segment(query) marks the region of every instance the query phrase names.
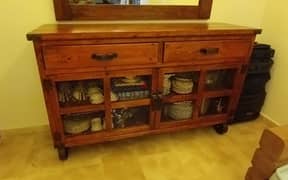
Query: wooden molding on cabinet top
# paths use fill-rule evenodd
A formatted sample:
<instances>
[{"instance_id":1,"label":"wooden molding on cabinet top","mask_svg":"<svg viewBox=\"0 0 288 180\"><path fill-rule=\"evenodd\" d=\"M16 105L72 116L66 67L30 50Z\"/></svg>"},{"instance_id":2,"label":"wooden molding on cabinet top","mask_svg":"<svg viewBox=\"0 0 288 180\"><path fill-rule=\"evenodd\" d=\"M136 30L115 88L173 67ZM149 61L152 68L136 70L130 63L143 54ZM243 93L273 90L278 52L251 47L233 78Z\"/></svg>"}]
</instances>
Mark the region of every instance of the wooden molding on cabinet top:
<instances>
[{"instance_id":1,"label":"wooden molding on cabinet top","mask_svg":"<svg viewBox=\"0 0 288 180\"><path fill-rule=\"evenodd\" d=\"M175 37L202 37L213 36L250 35L260 34L262 29L252 28L222 23L177 23L173 22L171 23L132 23L110 24L49 24L43 25L31 32L27 34L27 40L32 40L82 40L110 38L136 38Z\"/></svg>"},{"instance_id":2,"label":"wooden molding on cabinet top","mask_svg":"<svg viewBox=\"0 0 288 180\"><path fill-rule=\"evenodd\" d=\"M169 5L159 5L155 6L151 5L113 5L109 4L85 5L77 5L69 4L69 0L54 0L54 8L57 21L58 20L121 20L152 20L191 19L209 19L211 11L212 5L212 0L199 0L198 6L188 5L187 6L183 5L167 6Z\"/></svg>"}]
</instances>

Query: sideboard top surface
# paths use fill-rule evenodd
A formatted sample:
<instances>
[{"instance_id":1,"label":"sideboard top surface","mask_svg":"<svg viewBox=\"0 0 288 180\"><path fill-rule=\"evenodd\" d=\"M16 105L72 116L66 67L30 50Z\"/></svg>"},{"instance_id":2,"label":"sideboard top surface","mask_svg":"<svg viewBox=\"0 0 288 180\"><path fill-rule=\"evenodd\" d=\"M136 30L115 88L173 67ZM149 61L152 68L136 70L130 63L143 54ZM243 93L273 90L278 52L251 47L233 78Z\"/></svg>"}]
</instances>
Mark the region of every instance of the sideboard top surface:
<instances>
[{"instance_id":1,"label":"sideboard top surface","mask_svg":"<svg viewBox=\"0 0 288 180\"><path fill-rule=\"evenodd\" d=\"M140 37L138 38L153 37L162 37L185 36L203 36L212 35L210 36L219 35L253 35L261 33L261 29L253 28L222 23L179 23L135 23L101 24L49 24L43 25L38 28L27 34L27 40L75 40L80 39L115 38L133 38Z\"/></svg>"}]
</instances>

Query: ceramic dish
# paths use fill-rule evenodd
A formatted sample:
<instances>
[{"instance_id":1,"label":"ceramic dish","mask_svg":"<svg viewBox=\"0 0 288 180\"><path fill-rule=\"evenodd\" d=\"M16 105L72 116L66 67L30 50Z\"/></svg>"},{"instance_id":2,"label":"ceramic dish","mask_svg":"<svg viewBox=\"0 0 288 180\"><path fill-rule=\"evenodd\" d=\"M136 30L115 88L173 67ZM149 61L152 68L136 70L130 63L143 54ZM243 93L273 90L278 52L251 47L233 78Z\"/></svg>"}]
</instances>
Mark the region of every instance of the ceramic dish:
<instances>
[{"instance_id":1,"label":"ceramic dish","mask_svg":"<svg viewBox=\"0 0 288 180\"><path fill-rule=\"evenodd\" d=\"M192 102L181 102L179 103L175 103L168 106L167 113L170 118L177 120L185 119L189 119L192 118L193 109Z\"/></svg>"}]
</instances>

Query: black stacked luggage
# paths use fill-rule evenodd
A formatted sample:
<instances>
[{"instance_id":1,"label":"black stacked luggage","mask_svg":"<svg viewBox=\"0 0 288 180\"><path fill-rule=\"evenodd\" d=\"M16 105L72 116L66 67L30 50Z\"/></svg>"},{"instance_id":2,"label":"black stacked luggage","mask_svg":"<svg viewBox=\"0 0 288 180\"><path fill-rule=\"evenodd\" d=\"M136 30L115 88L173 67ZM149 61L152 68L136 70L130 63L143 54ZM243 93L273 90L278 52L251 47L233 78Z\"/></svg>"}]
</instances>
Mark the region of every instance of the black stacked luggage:
<instances>
[{"instance_id":1,"label":"black stacked luggage","mask_svg":"<svg viewBox=\"0 0 288 180\"><path fill-rule=\"evenodd\" d=\"M265 44L255 44L253 50L249 67L246 78L244 83L242 92L236 112L234 117L230 122L233 123L250 120L256 119L259 115L265 99L266 93L265 86L268 80L270 80L270 70L272 66L273 62L272 58L274 57L274 51L269 45Z\"/></svg>"}]
</instances>

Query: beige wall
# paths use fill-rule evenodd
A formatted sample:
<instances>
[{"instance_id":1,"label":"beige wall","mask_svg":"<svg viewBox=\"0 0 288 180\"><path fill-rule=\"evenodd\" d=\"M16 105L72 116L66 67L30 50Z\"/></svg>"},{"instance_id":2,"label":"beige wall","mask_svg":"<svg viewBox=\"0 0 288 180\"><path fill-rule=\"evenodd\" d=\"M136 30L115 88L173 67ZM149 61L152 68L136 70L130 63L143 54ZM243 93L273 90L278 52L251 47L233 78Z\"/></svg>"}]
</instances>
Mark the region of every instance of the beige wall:
<instances>
[{"instance_id":1,"label":"beige wall","mask_svg":"<svg viewBox=\"0 0 288 180\"><path fill-rule=\"evenodd\" d=\"M254 27L260 27L261 25L264 14L265 5L267 0L214 0L213 3L213 7L211 19L210 21L219 22L234 23L232 24L244 25Z\"/></svg>"},{"instance_id":2,"label":"beige wall","mask_svg":"<svg viewBox=\"0 0 288 180\"><path fill-rule=\"evenodd\" d=\"M288 27L287 20L288 16L287 5L288 7L288 2L284 0L278 0L277 2L272 0L268 0L264 15L262 29L263 27L263 35L258 39L264 42L271 44L276 51L276 55L274 59L274 63L272 71L272 78L268 85L267 89L268 93L264 106L262 110L264 115L280 124L288 124L288 116L287 118L288 110L285 108L288 108L288 80L285 78L288 78L288 37L287 39Z\"/></svg>"},{"instance_id":3,"label":"beige wall","mask_svg":"<svg viewBox=\"0 0 288 180\"><path fill-rule=\"evenodd\" d=\"M51 4L52 0L31 0L27 1L11 0L1 2L0 20L1 24L0 37L0 99L0 129L15 128L43 124L47 123L47 117L40 87L40 83L34 56L32 43L27 41L26 42L25 33L38 26L43 23L50 23L54 22L54 17Z\"/></svg>"},{"instance_id":4,"label":"beige wall","mask_svg":"<svg viewBox=\"0 0 288 180\"><path fill-rule=\"evenodd\" d=\"M54 18L52 0L32 0L26 1L8 0L1 2L0 21L1 19L0 47L1 51L0 56L0 81L1 85L0 96L0 129L20 128L30 126L35 126L48 123L47 116L42 95L38 73L33 52L33 47L31 42L26 41L25 34L34 28L44 23L55 23ZM212 16L210 21L224 22L257 27L260 27L264 12L265 0L215 0L213 6ZM268 110L272 107L266 105L265 112L273 114L277 112ZM277 27L277 24L271 20L275 26L269 28L269 22L265 24L265 28L270 29ZM283 74L284 66L276 72L275 76ZM278 96L278 103L283 104L284 102ZM281 83L281 80L273 82L276 83ZM281 34L276 32L280 39ZM271 90L273 94L277 90ZM268 20L272 19L267 15ZM277 119L284 119L277 116ZM284 88L280 90L284 93ZM281 111L286 111L282 107ZM286 48L282 45L282 49ZM271 103L271 97L269 99Z\"/></svg>"}]
</instances>

